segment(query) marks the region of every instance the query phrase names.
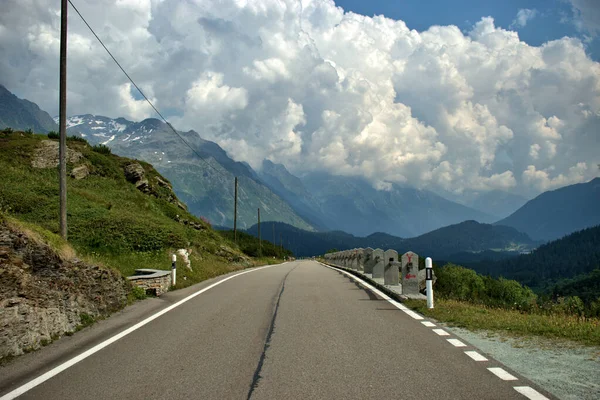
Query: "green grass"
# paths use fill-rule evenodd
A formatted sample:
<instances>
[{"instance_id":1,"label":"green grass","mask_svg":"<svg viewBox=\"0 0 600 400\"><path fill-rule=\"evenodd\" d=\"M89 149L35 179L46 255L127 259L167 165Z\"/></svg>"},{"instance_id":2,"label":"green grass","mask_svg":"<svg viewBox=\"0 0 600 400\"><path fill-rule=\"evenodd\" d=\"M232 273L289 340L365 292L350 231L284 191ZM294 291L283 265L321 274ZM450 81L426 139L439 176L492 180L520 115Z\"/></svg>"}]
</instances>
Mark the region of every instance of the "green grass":
<instances>
[{"instance_id":1,"label":"green grass","mask_svg":"<svg viewBox=\"0 0 600 400\"><path fill-rule=\"evenodd\" d=\"M68 194L67 209L68 243L63 241L58 235L59 196L57 168L37 169L31 166L34 150L42 140L48 140L47 135L32 135L19 132L0 133L0 169L4 178L0 190L0 212L9 216L14 223L37 233L55 248L68 250L72 246L72 253L85 260L117 269L125 276L132 275L136 268L150 268L167 270L171 268L170 254L179 248L192 248L191 262L193 271L178 267L177 288L184 287L218 275L262 263L251 261L240 262L241 251L235 244L211 229L207 223L177 206L175 194L168 188L158 184L157 177L167 182L151 165L137 160L144 168L151 189L150 193L143 193L125 179L123 168L133 161L107 152L98 152L83 140L68 140L68 147L79 152L85 157L82 163L88 166L91 174L82 181L67 177ZM193 221L204 229L196 230L178 221ZM219 256L224 250L230 257ZM74 166L69 163L67 169L69 173Z\"/></svg>"},{"instance_id":2,"label":"green grass","mask_svg":"<svg viewBox=\"0 0 600 400\"><path fill-rule=\"evenodd\" d=\"M403 303L410 308L424 315L453 326L474 330L487 330L515 336L538 336L555 339L566 339L588 345L600 345L600 319L594 318L585 318L580 316L557 313L548 314L517 311L472 304L467 302L452 300L436 299L434 309L428 309L424 300L405 300Z\"/></svg>"}]
</instances>

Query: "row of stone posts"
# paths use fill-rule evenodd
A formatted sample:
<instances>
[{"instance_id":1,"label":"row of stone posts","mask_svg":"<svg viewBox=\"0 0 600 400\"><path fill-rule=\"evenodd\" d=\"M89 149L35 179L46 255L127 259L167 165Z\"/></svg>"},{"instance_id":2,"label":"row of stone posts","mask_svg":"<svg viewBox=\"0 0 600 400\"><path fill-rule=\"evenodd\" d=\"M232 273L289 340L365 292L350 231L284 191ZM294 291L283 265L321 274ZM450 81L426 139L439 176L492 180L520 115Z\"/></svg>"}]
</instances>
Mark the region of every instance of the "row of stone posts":
<instances>
[{"instance_id":1,"label":"row of stone posts","mask_svg":"<svg viewBox=\"0 0 600 400\"><path fill-rule=\"evenodd\" d=\"M358 271L387 286L399 286L401 283L401 290L402 294L411 295L418 295L420 286L419 283L419 256L415 253L410 251L404 254L399 258L398 252L394 250L387 250L367 248L359 248L333 253L329 253L324 256L326 261L334 265ZM423 273L423 282L425 277Z\"/></svg>"}]
</instances>

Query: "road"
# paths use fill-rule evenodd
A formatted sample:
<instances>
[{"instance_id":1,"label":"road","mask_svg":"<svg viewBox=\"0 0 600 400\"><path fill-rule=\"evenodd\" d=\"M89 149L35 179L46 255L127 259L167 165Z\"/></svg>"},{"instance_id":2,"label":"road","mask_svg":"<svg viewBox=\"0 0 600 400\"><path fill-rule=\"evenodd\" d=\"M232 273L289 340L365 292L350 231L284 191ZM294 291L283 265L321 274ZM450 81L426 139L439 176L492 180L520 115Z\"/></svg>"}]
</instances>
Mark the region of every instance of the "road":
<instances>
[{"instance_id":1,"label":"road","mask_svg":"<svg viewBox=\"0 0 600 400\"><path fill-rule=\"evenodd\" d=\"M451 343L440 329L403 311L371 290L366 290L345 274L312 261L297 261L222 277L142 303L69 338L61 339L39 352L29 354L0 370L0 399L11 398L10 391L27 389L18 399L281 399L527 399L513 387L526 387L553 398L530 382L493 360L475 361L466 351L478 351L467 344ZM105 340L167 307L172 309L105 347ZM96 345L102 348L56 375L55 368ZM503 380L487 368L501 368L499 375L509 374L518 380ZM30 380L48 372L51 377L38 385ZM199 290L203 292L174 307L181 300ZM529 398L544 398L534 393Z\"/></svg>"}]
</instances>

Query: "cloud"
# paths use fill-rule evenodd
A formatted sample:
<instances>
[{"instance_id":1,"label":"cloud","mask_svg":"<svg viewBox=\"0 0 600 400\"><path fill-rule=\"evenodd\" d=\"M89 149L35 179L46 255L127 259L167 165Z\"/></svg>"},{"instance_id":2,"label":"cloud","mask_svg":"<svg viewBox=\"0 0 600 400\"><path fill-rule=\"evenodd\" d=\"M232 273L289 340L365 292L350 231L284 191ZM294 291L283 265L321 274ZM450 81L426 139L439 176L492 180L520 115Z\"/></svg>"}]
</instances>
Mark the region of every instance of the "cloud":
<instances>
[{"instance_id":1,"label":"cloud","mask_svg":"<svg viewBox=\"0 0 600 400\"><path fill-rule=\"evenodd\" d=\"M519 9L516 18L512 22L509 28L513 29L516 28L522 28L526 26L528 22L538 15L538 11L535 9Z\"/></svg>"},{"instance_id":2,"label":"cloud","mask_svg":"<svg viewBox=\"0 0 600 400\"><path fill-rule=\"evenodd\" d=\"M569 0L570 2L573 14L573 22L578 30L580 31L589 33L590 37L596 37L600 32L600 3L596 0Z\"/></svg>"},{"instance_id":3,"label":"cloud","mask_svg":"<svg viewBox=\"0 0 600 400\"><path fill-rule=\"evenodd\" d=\"M581 40L566 37L533 47L521 41L516 32L497 27L492 17L484 17L466 34L454 26L433 26L424 32L411 31L403 21L347 13L330 0L222 0L217 8L211 0L178 1L174 0L104 1L79 0L77 6L133 78L179 130L196 129L204 138L216 141L235 158L259 168L264 158L285 164L294 173L322 170L341 175L366 177L377 189L385 190L395 183L458 193L500 189L531 196L548 187L594 177L597 169L576 167L600 164L597 129L600 124L600 65L588 58ZM0 81L16 94L36 102L51 113L57 114L59 13L58 5L48 0L5 0L0 18ZM69 18L69 114L90 113L138 120L152 114L132 91L128 82L72 11ZM525 24L536 14L521 13Z\"/></svg>"}]
</instances>

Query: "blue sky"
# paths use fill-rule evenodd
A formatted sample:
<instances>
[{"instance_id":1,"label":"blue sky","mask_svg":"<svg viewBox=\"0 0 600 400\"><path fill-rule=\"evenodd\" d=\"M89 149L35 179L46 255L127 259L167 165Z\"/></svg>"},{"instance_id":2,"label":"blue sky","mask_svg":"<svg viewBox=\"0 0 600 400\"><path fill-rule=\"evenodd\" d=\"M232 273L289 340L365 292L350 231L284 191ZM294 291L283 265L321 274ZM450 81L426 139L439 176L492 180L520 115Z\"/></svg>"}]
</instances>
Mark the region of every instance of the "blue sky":
<instances>
[{"instance_id":1,"label":"blue sky","mask_svg":"<svg viewBox=\"0 0 600 400\"><path fill-rule=\"evenodd\" d=\"M483 17L490 16L494 18L496 26L517 31L521 40L531 45L538 46L548 41L561 38L565 36L578 37L584 41L587 31L577 31L571 3L567 0L453 0L335 0L336 5L340 6L345 10L368 16L378 15L382 14L390 18L404 21L410 29L421 31L427 30L431 25L455 25L464 31L469 31L473 24ZM534 18L528 21L524 27L516 26L510 27L520 9L528 9L537 11ZM588 54L596 61L600 60L600 40L596 37L590 42L586 44Z\"/></svg>"}]
</instances>

